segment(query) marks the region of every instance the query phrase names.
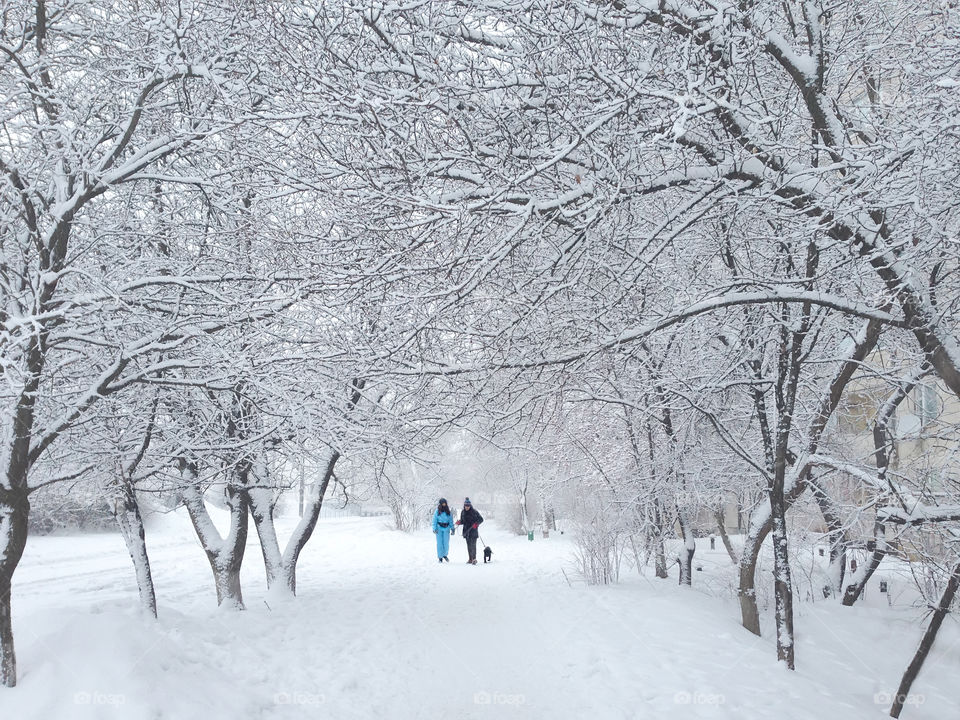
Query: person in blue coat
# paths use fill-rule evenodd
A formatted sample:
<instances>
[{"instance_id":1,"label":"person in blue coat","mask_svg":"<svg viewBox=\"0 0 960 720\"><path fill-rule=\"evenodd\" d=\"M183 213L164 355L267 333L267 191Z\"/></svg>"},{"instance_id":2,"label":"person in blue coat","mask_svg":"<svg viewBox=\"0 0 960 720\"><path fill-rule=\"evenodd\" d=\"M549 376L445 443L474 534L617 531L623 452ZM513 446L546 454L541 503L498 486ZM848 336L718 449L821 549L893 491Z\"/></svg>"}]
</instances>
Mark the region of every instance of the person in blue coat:
<instances>
[{"instance_id":1,"label":"person in blue coat","mask_svg":"<svg viewBox=\"0 0 960 720\"><path fill-rule=\"evenodd\" d=\"M433 515L432 523L432 527L436 537L438 560L441 563L445 560L449 562L448 554L449 550L449 541L450 537L455 531L453 524L452 514L445 498L441 498L438 502L438 506Z\"/></svg>"}]
</instances>

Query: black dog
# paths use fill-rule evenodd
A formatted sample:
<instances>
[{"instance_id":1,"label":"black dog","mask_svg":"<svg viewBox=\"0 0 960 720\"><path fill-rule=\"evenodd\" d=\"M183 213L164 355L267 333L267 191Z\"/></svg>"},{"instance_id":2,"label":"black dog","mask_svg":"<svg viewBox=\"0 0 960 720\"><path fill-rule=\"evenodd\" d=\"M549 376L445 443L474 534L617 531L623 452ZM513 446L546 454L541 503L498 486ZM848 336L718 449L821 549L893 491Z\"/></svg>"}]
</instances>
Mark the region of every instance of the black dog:
<instances>
[{"instance_id":1,"label":"black dog","mask_svg":"<svg viewBox=\"0 0 960 720\"><path fill-rule=\"evenodd\" d=\"M484 557L484 563L491 562L493 552L491 547L485 546L483 551Z\"/></svg>"}]
</instances>

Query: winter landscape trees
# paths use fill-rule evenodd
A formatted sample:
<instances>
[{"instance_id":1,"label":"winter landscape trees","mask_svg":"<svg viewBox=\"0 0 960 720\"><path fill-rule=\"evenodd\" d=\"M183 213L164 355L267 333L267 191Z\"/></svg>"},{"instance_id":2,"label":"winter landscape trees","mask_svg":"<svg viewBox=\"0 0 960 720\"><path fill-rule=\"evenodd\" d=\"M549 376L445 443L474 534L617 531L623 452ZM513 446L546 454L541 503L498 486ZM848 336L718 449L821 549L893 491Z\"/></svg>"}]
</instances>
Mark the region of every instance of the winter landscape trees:
<instances>
[{"instance_id":1,"label":"winter landscape trees","mask_svg":"<svg viewBox=\"0 0 960 720\"><path fill-rule=\"evenodd\" d=\"M298 563L332 487L380 481L403 515L434 476L416 470L441 453L471 453L499 475L487 489L509 499L524 532L557 513L578 533L583 573L595 582L615 582L623 563L695 585L697 536L718 531L731 554L743 628L759 636L772 604L777 656L789 669L804 661L793 631L799 561L827 549L811 597L853 606L882 562L895 557L915 568L933 619L907 675L915 678L956 593L960 507L956 454L960 399L960 244L957 239L958 12L947 2L725 2L690 0L504 3L473 0L453 3L10 3L0 26L2 108L0 227L3 475L0 479L0 683L16 684L11 585L27 539L31 496L68 483L95 503L109 503L131 553L144 607L157 614L140 499L185 507L211 568L220 605L243 608L240 572L252 520L272 591L295 593ZM309 463L300 518L289 538L280 538L273 518L296 470ZM211 520L209 503L228 509L227 532ZM759 570L772 557L772 582Z\"/></svg>"}]
</instances>

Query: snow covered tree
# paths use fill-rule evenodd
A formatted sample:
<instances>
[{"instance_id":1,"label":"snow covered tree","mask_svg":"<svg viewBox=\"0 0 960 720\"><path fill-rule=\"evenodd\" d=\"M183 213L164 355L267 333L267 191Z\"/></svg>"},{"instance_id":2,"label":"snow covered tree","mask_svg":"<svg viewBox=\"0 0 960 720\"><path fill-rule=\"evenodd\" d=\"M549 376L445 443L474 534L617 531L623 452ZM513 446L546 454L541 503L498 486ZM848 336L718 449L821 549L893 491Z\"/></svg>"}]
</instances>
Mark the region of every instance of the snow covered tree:
<instances>
[{"instance_id":1,"label":"snow covered tree","mask_svg":"<svg viewBox=\"0 0 960 720\"><path fill-rule=\"evenodd\" d=\"M0 489L0 684L14 685L16 676L10 605L11 581L26 542L32 468L69 428L94 410L102 399L136 383L199 362L190 353L193 344L235 320L275 310L277 298L265 273L247 278L243 302L226 297L211 305L224 268L175 256L162 235L143 233L153 183L202 187L213 180L188 161L194 149L227 134L254 115L265 100L250 58L262 48L234 10L180 4L152 9L140 3L51 3L40 1L7 7L0 32L3 48L0 71L6 131L0 144L2 291L2 439Z\"/></svg>"}]
</instances>

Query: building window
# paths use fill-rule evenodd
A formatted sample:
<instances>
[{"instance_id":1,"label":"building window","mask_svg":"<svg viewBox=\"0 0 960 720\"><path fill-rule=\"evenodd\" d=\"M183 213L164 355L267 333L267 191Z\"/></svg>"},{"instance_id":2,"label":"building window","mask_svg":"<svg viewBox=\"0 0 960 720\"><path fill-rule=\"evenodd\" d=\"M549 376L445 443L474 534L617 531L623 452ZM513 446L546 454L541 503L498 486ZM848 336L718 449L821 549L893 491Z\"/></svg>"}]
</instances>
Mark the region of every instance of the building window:
<instances>
[{"instance_id":1,"label":"building window","mask_svg":"<svg viewBox=\"0 0 960 720\"><path fill-rule=\"evenodd\" d=\"M921 427L926 427L937 419L940 414L940 399L935 384L923 384L918 389L917 404L917 408L921 423Z\"/></svg>"}]
</instances>

